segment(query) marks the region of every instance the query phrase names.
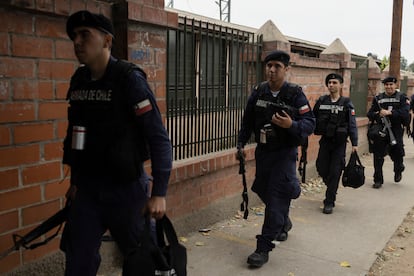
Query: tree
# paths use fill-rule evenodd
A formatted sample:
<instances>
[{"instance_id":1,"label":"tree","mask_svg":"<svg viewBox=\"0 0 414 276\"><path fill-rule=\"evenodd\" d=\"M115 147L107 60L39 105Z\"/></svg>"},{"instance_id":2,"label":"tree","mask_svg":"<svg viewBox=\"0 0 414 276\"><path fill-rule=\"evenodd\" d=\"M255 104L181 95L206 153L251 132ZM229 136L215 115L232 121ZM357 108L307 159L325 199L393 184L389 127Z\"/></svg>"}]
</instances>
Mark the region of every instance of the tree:
<instances>
[{"instance_id":1,"label":"tree","mask_svg":"<svg viewBox=\"0 0 414 276\"><path fill-rule=\"evenodd\" d=\"M402 70L406 70L407 68L408 62L406 58L402 56L401 55L400 65L400 69Z\"/></svg>"},{"instance_id":2,"label":"tree","mask_svg":"<svg viewBox=\"0 0 414 276\"><path fill-rule=\"evenodd\" d=\"M384 68L387 67L389 64L389 58L388 58L385 56L384 56L381 61L380 68L382 70L386 69Z\"/></svg>"},{"instance_id":3,"label":"tree","mask_svg":"<svg viewBox=\"0 0 414 276\"><path fill-rule=\"evenodd\" d=\"M407 70L413 72L414 72L414 62L412 63L409 65L408 64Z\"/></svg>"}]
</instances>

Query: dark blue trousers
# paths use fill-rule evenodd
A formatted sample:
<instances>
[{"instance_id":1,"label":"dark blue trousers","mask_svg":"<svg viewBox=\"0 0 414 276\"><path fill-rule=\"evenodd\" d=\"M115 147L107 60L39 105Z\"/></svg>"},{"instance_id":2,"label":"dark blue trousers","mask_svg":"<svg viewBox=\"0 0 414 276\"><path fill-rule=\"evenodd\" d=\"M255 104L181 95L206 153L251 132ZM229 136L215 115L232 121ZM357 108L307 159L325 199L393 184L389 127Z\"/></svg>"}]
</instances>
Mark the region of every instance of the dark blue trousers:
<instances>
[{"instance_id":1,"label":"dark blue trousers","mask_svg":"<svg viewBox=\"0 0 414 276\"><path fill-rule=\"evenodd\" d=\"M338 144L334 143L330 140L322 137L319 142L320 145L316 162L316 166L318 173L322 178L324 182L327 187L326 190L324 203L325 205L330 204L334 205L336 198L338 188L342 172L345 166L346 143L342 143Z\"/></svg>"},{"instance_id":2,"label":"dark blue trousers","mask_svg":"<svg viewBox=\"0 0 414 276\"><path fill-rule=\"evenodd\" d=\"M279 149L274 151L270 151L263 149L259 145L256 150L255 154L256 162L256 177L251 190L257 193L265 205L265 216L261 234L257 236L257 250L266 252L270 251L275 247L273 241L282 230L288 219L289 209L291 200L299 197L301 191L299 181L296 175L296 170L297 148L293 147Z\"/></svg>"},{"instance_id":3,"label":"dark blue trousers","mask_svg":"<svg viewBox=\"0 0 414 276\"><path fill-rule=\"evenodd\" d=\"M142 177L140 180L133 183L117 183L109 178L102 177L96 178L78 176L76 184L78 188L75 199L71 203L69 216L62 235L61 248L66 253L66 276L95 276L98 270L101 261L99 250L101 243L101 239L106 230L110 230L111 235L117 243L122 253L125 254L133 247L137 245L144 223L144 219L142 214L142 210L148 199L148 182L146 177Z\"/></svg>"},{"instance_id":4,"label":"dark blue trousers","mask_svg":"<svg viewBox=\"0 0 414 276\"><path fill-rule=\"evenodd\" d=\"M373 149L374 173L374 182L383 184L384 181L383 176L383 171L384 157L388 154L393 162L393 167L394 173L402 171L404 167L403 163L403 159L405 155L403 140L403 129L393 129L396 138L397 144L392 146L389 144L389 139L379 140L374 141Z\"/></svg>"}]
</instances>

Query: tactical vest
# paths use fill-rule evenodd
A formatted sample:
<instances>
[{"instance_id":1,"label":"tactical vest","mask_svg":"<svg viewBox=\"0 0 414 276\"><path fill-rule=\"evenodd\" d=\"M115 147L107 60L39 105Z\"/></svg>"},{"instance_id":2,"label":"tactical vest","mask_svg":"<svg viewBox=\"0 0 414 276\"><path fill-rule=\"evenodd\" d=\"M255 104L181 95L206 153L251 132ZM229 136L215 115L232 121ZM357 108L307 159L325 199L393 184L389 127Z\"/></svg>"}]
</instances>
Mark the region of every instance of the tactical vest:
<instances>
[{"instance_id":1,"label":"tactical vest","mask_svg":"<svg viewBox=\"0 0 414 276\"><path fill-rule=\"evenodd\" d=\"M148 151L142 150L147 148L145 142L140 134L136 124L133 109L127 105L126 82L128 74L134 70L140 70L136 65L119 60L110 64L103 78L95 81L90 81L90 71L85 67L80 67L72 77L67 97L69 101L68 114L69 125L66 138L64 142L64 162L70 165L73 170L85 174L105 173L116 177L121 180L131 181L139 176L141 163L148 158ZM85 129L84 138L85 142L82 150L72 149L72 138L74 126L80 126Z\"/></svg>"},{"instance_id":2,"label":"tactical vest","mask_svg":"<svg viewBox=\"0 0 414 276\"><path fill-rule=\"evenodd\" d=\"M403 93L397 91L395 94L390 97L386 96L385 92L380 94L376 96L378 104L379 104L382 109L390 110L399 109L401 104L400 103ZM393 118L391 115L389 118L391 122L391 124L395 126L401 124L406 125L407 123L403 121L400 121L400 118Z\"/></svg>"},{"instance_id":3,"label":"tactical vest","mask_svg":"<svg viewBox=\"0 0 414 276\"><path fill-rule=\"evenodd\" d=\"M255 87L257 94L257 98L255 106L255 119L254 130L256 143L261 144L260 135L265 127L270 132L267 137L266 146L270 149L276 149L285 146L299 146L304 141L298 141L287 132L287 130L271 123L271 118L275 112L272 106L282 106L287 109L290 116L295 119L299 111L293 106L293 104L300 90L298 85L288 83L288 86L283 86L276 98L270 93L264 93L268 82L263 82Z\"/></svg>"},{"instance_id":4,"label":"tactical vest","mask_svg":"<svg viewBox=\"0 0 414 276\"><path fill-rule=\"evenodd\" d=\"M317 121L314 133L317 135L323 135L330 138L335 138L338 142L342 142L346 141L348 135L348 131L349 123L347 119L349 110L348 108L349 98L341 97L337 102L331 103L329 95L324 95L321 99L321 103L319 107Z\"/></svg>"}]
</instances>

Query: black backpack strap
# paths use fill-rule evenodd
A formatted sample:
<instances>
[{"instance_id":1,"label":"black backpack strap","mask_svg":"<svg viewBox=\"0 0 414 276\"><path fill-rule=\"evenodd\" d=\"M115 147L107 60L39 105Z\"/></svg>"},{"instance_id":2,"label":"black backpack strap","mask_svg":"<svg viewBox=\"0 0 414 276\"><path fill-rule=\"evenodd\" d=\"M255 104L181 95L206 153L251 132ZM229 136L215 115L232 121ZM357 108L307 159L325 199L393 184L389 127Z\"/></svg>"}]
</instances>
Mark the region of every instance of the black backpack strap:
<instances>
[{"instance_id":1,"label":"black backpack strap","mask_svg":"<svg viewBox=\"0 0 414 276\"><path fill-rule=\"evenodd\" d=\"M263 81L265 82L262 82L258 84L253 87L254 91L256 91L256 95L255 100L257 101L262 94L264 93L266 85L267 85L267 81Z\"/></svg>"},{"instance_id":2,"label":"black backpack strap","mask_svg":"<svg viewBox=\"0 0 414 276\"><path fill-rule=\"evenodd\" d=\"M119 59L113 64L114 68L121 78L126 78L131 72L135 70L140 71L143 75L146 80L147 76L145 72L137 65L128 61L120 59ZM124 82L120 83L122 84L126 83Z\"/></svg>"},{"instance_id":3,"label":"black backpack strap","mask_svg":"<svg viewBox=\"0 0 414 276\"><path fill-rule=\"evenodd\" d=\"M340 97L338 101L338 105L343 106L349 102L349 98L341 96Z\"/></svg>"},{"instance_id":4,"label":"black backpack strap","mask_svg":"<svg viewBox=\"0 0 414 276\"><path fill-rule=\"evenodd\" d=\"M300 89L300 88L298 85L290 83L288 83L287 87L283 87L281 90L279 95L280 99L288 105L292 105L293 103L293 102L299 93Z\"/></svg>"},{"instance_id":5,"label":"black backpack strap","mask_svg":"<svg viewBox=\"0 0 414 276\"><path fill-rule=\"evenodd\" d=\"M70 85L68 90L67 93L66 100L69 100L70 95L69 94L70 91L74 89L74 87L85 80L88 73L88 70L86 66L81 66L77 68L75 72L72 76L70 81Z\"/></svg>"}]
</instances>

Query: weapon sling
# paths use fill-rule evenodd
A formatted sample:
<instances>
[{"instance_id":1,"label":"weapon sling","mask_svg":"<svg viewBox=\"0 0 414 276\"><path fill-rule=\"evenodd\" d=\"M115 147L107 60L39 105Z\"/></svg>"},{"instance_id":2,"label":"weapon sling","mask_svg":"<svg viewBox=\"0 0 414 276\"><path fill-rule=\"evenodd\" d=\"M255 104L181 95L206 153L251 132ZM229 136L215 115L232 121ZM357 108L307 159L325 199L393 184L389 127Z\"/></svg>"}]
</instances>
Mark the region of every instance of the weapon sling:
<instances>
[{"instance_id":1,"label":"weapon sling","mask_svg":"<svg viewBox=\"0 0 414 276\"><path fill-rule=\"evenodd\" d=\"M242 198L243 200L241 204L240 210L243 211L244 211L244 219L247 219L248 217L248 198L247 185L245 173L245 159L243 155L244 154L239 154L239 174L243 175L242 176L243 183L243 187Z\"/></svg>"},{"instance_id":2,"label":"weapon sling","mask_svg":"<svg viewBox=\"0 0 414 276\"><path fill-rule=\"evenodd\" d=\"M49 242L52 239L58 235L63 224L66 220L69 207L68 201L66 206L61 210L34 229L25 235L21 236L13 233L13 239L14 245L4 252L0 253L0 259L5 257L14 251L18 250L22 247L26 249L34 249ZM33 241L51 230L59 225L57 230L54 234L47 238L43 241L29 245Z\"/></svg>"}]
</instances>

